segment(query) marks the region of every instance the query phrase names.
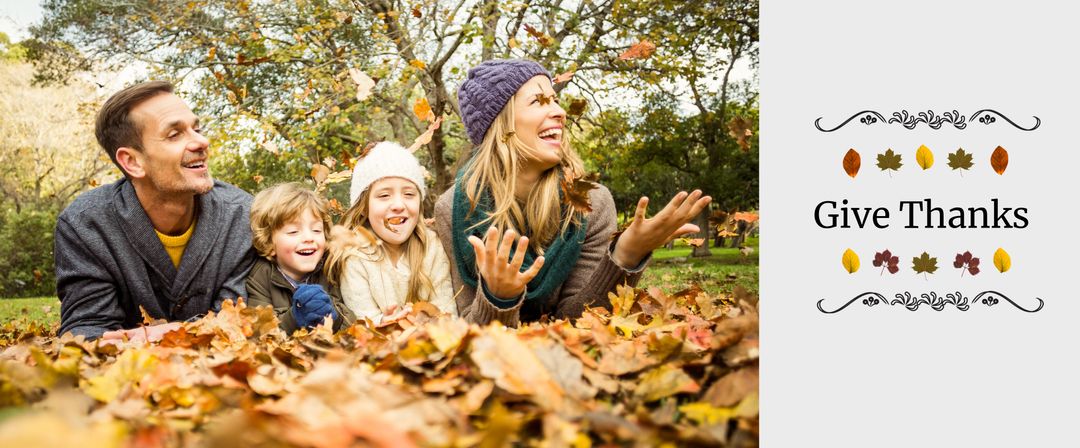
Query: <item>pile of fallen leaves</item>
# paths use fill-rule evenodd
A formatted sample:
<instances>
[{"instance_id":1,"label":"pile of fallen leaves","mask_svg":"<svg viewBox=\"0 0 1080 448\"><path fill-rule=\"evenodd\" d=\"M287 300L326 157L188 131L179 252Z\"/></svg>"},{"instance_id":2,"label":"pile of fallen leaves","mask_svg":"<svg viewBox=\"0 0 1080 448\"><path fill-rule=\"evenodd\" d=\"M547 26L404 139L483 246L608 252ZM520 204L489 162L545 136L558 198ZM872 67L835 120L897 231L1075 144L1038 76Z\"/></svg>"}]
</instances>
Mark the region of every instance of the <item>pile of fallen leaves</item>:
<instances>
[{"instance_id":1,"label":"pile of fallen leaves","mask_svg":"<svg viewBox=\"0 0 1080 448\"><path fill-rule=\"evenodd\" d=\"M112 346L75 337L54 338L29 331L0 354L0 446L305 446L320 447L375 446L504 446L510 444L544 446L756 446L758 438L758 323L755 298L737 293L735 297L712 297L695 288L671 295L622 287L612 296L613 310L591 309L573 323L563 320L509 328L496 324L482 327L442 315L432 306L420 304L403 317L376 327L364 322L333 335L327 325L285 336L270 307L251 308L227 302L222 310L165 335L159 343L125 342Z\"/></svg>"}]
</instances>

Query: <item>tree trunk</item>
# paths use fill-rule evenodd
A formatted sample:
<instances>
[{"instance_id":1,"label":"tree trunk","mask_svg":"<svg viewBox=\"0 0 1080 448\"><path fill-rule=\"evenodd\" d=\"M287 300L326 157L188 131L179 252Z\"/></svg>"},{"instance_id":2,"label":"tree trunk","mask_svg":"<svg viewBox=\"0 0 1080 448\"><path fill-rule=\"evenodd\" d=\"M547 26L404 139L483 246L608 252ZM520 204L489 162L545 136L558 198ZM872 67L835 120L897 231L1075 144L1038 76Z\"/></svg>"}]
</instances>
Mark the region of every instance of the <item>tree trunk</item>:
<instances>
[{"instance_id":1,"label":"tree trunk","mask_svg":"<svg viewBox=\"0 0 1080 448\"><path fill-rule=\"evenodd\" d=\"M704 238L703 244L697 247L694 247L691 256L694 257L706 257L712 255L708 244L710 235L709 229L708 216L707 217L708 210L706 209L701 212L694 220L694 222L702 231L698 234L697 238Z\"/></svg>"}]
</instances>

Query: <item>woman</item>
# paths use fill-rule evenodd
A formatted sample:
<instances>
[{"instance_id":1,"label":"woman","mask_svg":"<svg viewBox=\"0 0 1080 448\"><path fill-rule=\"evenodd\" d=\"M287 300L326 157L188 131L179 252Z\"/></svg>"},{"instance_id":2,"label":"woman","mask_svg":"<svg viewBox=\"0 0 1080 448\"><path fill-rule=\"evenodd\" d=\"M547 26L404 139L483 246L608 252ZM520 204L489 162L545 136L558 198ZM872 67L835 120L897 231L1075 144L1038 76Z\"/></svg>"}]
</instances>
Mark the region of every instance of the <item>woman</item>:
<instances>
[{"instance_id":1,"label":"woman","mask_svg":"<svg viewBox=\"0 0 1080 448\"><path fill-rule=\"evenodd\" d=\"M588 192L592 211L586 215L564 204L560 183L566 177L576 178L584 175L583 164L564 135L565 111L560 107L548 72L536 62L524 60L488 60L471 69L457 96L468 136L476 147L452 187L439 198L435 210L435 228L450 258L452 279L459 315L482 325L494 320L512 326L548 315L558 318L578 318L586 306L611 306L606 294L622 283L635 285L652 251L674 237L700 230L687 222L701 212L712 199L699 191L678 193L662 211L649 220L644 217L649 199L640 198L633 223L617 239L611 239L617 229L615 205L609 191L601 186Z\"/></svg>"}]
</instances>

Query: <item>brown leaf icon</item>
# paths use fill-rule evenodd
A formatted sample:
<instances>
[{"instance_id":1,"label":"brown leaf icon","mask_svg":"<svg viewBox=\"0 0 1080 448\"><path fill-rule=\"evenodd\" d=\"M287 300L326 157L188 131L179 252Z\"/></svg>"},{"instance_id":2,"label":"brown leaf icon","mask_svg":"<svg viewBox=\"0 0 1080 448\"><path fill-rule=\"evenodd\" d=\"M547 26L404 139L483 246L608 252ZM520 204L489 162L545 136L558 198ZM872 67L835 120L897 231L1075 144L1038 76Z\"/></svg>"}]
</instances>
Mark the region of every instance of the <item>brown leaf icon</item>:
<instances>
[{"instance_id":1,"label":"brown leaf icon","mask_svg":"<svg viewBox=\"0 0 1080 448\"><path fill-rule=\"evenodd\" d=\"M1009 161L1008 153L1002 146L998 146L991 155L991 165L996 172L1000 175L1002 175L1006 169Z\"/></svg>"},{"instance_id":2,"label":"brown leaf icon","mask_svg":"<svg viewBox=\"0 0 1080 448\"><path fill-rule=\"evenodd\" d=\"M845 155L843 159L843 167L845 171L850 177L855 178L861 166L861 158L858 152L851 148Z\"/></svg>"}]
</instances>

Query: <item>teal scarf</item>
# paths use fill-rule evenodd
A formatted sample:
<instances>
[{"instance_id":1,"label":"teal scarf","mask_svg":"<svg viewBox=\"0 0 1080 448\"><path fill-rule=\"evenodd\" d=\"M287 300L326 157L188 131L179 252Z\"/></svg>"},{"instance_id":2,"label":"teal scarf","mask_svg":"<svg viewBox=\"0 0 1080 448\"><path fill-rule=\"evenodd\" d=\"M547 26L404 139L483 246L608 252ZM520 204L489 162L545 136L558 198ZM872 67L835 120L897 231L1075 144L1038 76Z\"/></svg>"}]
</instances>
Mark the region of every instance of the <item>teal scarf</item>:
<instances>
[{"instance_id":1,"label":"teal scarf","mask_svg":"<svg viewBox=\"0 0 1080 448\"><path fill-rule=\"evenodd\" d=\"M460 276L465 283L474 288L479 287L474 249L468 240L468 236L474 235L482 240L490 225L474 226L488 217L494 207L493 200L489 192L485 191L478 200L475 210L469 214L470 205L465 189L462 170L457 176L452 208L452 228L454 257ZM583 215L577 225L573 223L546 248L544 256L545 262L537 275L528 283L526 299L530 300L548 296L555 288L563 283L574 267L580 255L582 244L585 240L587 220ZM523 272L529 268L537 257L534 249L528 248L521 270ZM493 300L496 306L509 308L516 304L516 299L511 301L501 300ZM564 204L563 209L564 213L569 212Z\"/></svg>"}]
</instances>

